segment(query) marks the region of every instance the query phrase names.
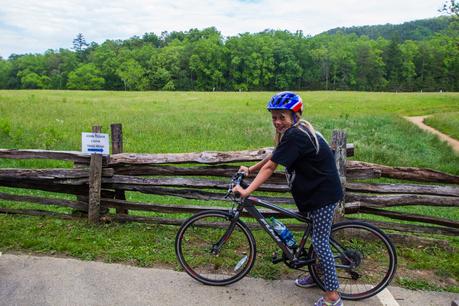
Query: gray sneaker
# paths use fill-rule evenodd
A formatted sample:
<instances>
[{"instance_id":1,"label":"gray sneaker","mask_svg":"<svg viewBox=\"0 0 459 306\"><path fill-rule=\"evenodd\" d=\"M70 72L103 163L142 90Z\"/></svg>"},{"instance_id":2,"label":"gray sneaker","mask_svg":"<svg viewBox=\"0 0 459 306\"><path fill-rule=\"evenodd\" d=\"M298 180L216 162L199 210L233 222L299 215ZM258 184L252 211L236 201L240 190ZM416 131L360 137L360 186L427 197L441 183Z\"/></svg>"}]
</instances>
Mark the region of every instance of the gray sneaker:
<instances>
[{"instance_id":1,"label":"gray sneaker","mask_svg":"<svg viewBox=\"0 0 459 306\"><path fill-rule=\"evenodd\" d=\"M315 306L344 306L343 302L342 301L340 297L337 301L331 302L326 302L324 298L325 297L321 297L314 305Z\"/></svg>"},{"instance_id":2,"label":"gray sneaker","mask_svg":"<svg viewBox=\"0 0 459 306\"><path fill-rule=\"evenodd\" d=\"M316 286L316 284L313 279L310 275L305 275L300 277L295 280L295 285L302 288L308 288Z\"/></svg>"}]
</instances>

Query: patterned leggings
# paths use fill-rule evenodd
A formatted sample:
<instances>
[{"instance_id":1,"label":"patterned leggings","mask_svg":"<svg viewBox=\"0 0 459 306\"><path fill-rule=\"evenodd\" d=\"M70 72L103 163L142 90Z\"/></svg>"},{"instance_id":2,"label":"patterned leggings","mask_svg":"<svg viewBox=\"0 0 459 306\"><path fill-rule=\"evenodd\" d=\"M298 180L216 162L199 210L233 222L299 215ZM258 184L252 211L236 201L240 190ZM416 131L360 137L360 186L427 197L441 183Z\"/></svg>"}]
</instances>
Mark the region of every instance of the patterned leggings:
<instances>
[{"instance_id":1,"label":"patterned leggings","mask_svg":"<svg viewBox=\"0 0 459 306\"><path fill-rule=\"evenodd\" d=\"M323 270L324 270L324 283L326 291L335 291L339 286L335 265L335 261L329 244L329 239L333 220L334 210L337 204L331 204L324 207L311 211L309 215L313 222L313 227L312 240L313 248L318 257Z\"/></svg>"}]
</instances>

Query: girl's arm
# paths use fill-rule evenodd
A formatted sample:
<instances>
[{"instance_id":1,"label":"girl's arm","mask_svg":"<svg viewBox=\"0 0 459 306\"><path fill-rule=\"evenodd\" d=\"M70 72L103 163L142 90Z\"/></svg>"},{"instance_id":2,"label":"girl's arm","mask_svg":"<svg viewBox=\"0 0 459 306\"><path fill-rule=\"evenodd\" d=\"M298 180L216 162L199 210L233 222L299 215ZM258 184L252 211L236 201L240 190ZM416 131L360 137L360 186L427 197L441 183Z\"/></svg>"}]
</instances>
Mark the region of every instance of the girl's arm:
<instances>
[{"instance_id":1,"label":"girl's arm","mask_svg":"<svg viewBox=\"0 0 459 306\"><path fill-rule=\"evenodd\" d=\"M271 158L272 156L272 154L268 154L265 158L256 164L252 166L247 167L245 166L241 166L239 170L245 173L247 174L245 175L251 175L249 174L254 173L261 169Z\"/></svg>"},{"instance_id":2,"label":"girl's arm","mask_svg":"<svg viewBox=\"0 0 459 306\"><path fill-rule=\"evenodd\" d=\"M265 161L265 159L264 158L264 163L257 175L250 185L245 189L238 185L233 188L233 192L237 192L241 195L240 196L244 198L251 194L254 191L266 181L272 174L276 169L278 164L270 160L270 159Z\"/></svg>"}]
</instances>

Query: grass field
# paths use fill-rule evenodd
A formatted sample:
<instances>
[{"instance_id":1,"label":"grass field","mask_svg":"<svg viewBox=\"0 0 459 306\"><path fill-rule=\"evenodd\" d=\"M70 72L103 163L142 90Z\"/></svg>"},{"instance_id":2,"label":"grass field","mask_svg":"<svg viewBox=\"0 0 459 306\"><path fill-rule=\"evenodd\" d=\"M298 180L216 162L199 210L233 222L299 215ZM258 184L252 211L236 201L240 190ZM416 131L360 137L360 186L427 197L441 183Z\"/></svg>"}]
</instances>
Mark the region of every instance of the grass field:
<instances>
[{"instance_id":1,"label":"grass field","mask_svg":"<svg viewBox=\"0 0 459 306\"><path fill-rule=\"evenodd\" d=\"M459 140L459 112L455 112L451 113L439 113L425 119L425 123L430 126L435 128L440 131L458 140Z\"/></svg>"},{"instance_id":2,"label":"grass field","mask_svg":"<svg viewBox=\"0 0 459 306\"><path fill-rule=\"evenodd\" d=\"M265 110L266 101L274 93L143 92L21 91L0 91L0 148L48 149L53 150L80 150L81 132L90 131L92 125L103 125L103 131L108 133L110 123L123 123L125 152L158 153L241 150L272 146L273 131L269 114ZM345 129L348 135L348 141L356 146L354 159L396 166L426 167L459 175L459 156L434 136L424 132L402 118L406 116L437 114L433 118L453 114L447 121L456 122L459 111L459 93L410 93L304 92L302 96L305 102L305 118L311 121L329 140L333 129ZM144 266L163 265L175 267L175 259L172 244L177 227L134 224L109 224L96 227L80 222L21 216L0 215L0 251L22 251L75 256L83 259L126 262ZM398 283L406 287L458 290L459 268L459 256L444 250L429 247L416 250L400 248L402 267L410 272L398 278ZM262 261L258 260L253 275L271 278L285 277L285 271L279 264L273 268L269 261L273 246L259 238ZM0 167L72 167L71 163L39 160L24 161L0 159ZM424 207L407 207L399 210L439 216L459 220L459 210ZM209 203L175 198L158 197L129 193L128 198L135 201L182 204L187 203L205 205ZM71 209L49 207L3 201L0 205L7 207L35 208L66 212ZM419 269L432 272L438 281L427 283L413 272ZM46 194L41 192L0 188L12 192L24 194ZM459 241L457 237L451 241L458 250ZM441 279L453 279L442 284ZM64 196L51 194L59 198Z\"/></svg>"},{"instance_id":3,"label":"grass field","mask_svg":"<svg viewBox=\"0 0 459 306\"><path fill-rule=\"evenodd\" d=\"M26 148L62 150L80 150L81 132L90 130L92 125L99 124L108 132L110 123L123 123L125 152L190 152L210 150L230 150L253 149L272 145L273 132L269 116L265 109L266 102L272 94L268 92L254 93L156 92L90 92L68 91L0 91L0 145L5 148ZM459 94L451 93L433 94L427 93L413 94L337 92L303 92L302 96L305 102L305 116L329 139L333 129L345 129L348 134L348 141L356 145L355 159L392 165L427 167L459 174L459 157L453 155L451 150L431 135L423 132L401 119L401 115L418 115L459 112Z\"/></svg>"}]
</instances>

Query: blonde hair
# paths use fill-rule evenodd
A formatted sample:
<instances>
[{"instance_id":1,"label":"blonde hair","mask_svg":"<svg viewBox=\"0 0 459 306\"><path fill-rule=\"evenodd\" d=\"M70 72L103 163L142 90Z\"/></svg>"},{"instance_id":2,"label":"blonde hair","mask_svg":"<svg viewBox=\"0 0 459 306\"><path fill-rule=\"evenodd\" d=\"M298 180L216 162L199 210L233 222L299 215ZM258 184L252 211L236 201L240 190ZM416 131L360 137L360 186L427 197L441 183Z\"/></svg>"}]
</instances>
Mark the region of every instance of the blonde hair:
<instances>
[{"instance_id":1,"label":"blonde hair","mask_svg":"<svg viewBox=\"0 0 459 306\"><path fill-rule=\"evenodd\" d=\"M294 117L295 115L296 123L292 126L296 128L297 128L308 136L315 149L317 155L319 152L319 147L320 149L319 141L318 139L316 130L314 128L311 123L304 119L301 119L301 112L292 113ZM274 139L276 147L279 144L283 136L283 133L280 133L276 131L276 134Z\"/></svg>"}]
</instances>

